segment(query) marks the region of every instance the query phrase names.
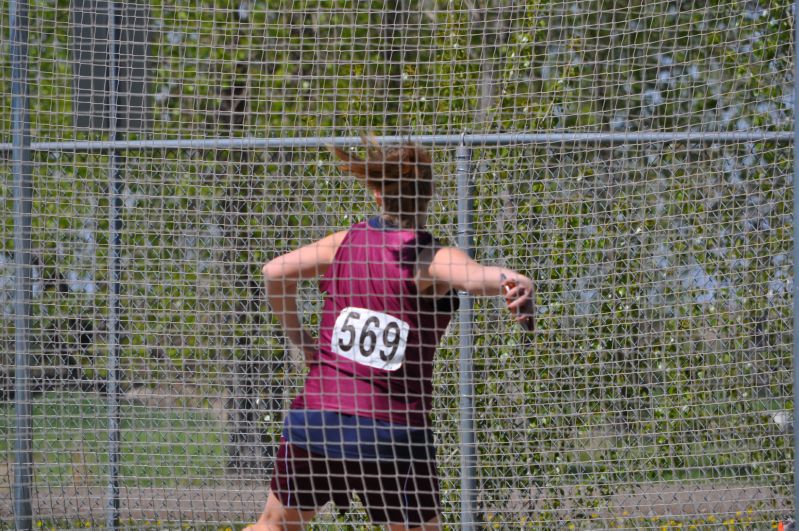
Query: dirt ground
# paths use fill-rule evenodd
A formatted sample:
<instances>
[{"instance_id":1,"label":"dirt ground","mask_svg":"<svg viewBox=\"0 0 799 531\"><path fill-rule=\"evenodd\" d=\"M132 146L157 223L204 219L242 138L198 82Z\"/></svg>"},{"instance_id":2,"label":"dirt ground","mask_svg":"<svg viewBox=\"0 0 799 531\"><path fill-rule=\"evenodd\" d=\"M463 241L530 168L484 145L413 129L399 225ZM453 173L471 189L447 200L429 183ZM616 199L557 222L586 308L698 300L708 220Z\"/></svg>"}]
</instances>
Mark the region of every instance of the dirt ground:
<instances>
[{"instance_id":1,"label":"dirt ground","mask_svg":"<svg viewBox=\"0 0 799 531\"><path fill-rule=\"evenodd\" d=\"M777 500L770 488L728 485L712 485L708 486L663 484L639 487L635 492L621 493L607 498L605 508L598 508L594 518L607 519L665 518L679 520L707 519L711 516L719 521L748 515L756 521L763 520L765 514L789 515L792 510L789 500ZM158 522L180 522L184 524L215 524L252 521L261 512L268 493L266 485L257 485L250 482L225 480L214 486L177 488L146 488L124 487L120 490L120 509L122 522L148 522L155 526ZM37 490L33 502L33 513L36 519L96 522L104 522L106 513L106 489L102 487L50 487ZM0 491L0 521L13 522L13 504L11 494L6 488ZM559 511L568 520L568 491L562 498L564 505ZM507 509L498 507L492 511L501 519ZM536 507L529 507L531 517L536 513ZM544 497L552 493L540 493ZM518 508L510 512L518 514Z\"/></svg>"}]
</instances>

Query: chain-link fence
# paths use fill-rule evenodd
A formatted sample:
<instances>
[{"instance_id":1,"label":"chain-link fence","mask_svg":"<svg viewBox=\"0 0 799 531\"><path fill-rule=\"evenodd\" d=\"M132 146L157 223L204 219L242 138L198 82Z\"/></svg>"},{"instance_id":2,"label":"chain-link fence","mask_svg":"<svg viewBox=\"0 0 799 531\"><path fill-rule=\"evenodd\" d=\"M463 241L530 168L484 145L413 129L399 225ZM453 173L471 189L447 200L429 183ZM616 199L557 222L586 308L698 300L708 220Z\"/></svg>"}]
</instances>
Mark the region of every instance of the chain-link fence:
<instances>
[{"instance_id":1,"label":"chain-link fence","mask_svg":"<svg viewBox=\"0 0 799 531\"><path fill-rule=\"evenodd\" d=\"M597 528L767 526L793 513L793 5L789 2L558 2L396 0L383 2L287 1L109 3L103 0L21 2L4 1L0 24L5 32L28 25L27 55L15 56L15 32L3 46L2 100L13 112L4 116L0 286L2 362L0 526L156 528L240 526L262 510L285 409L302 384L304 369L265 305L260 270L263 262L375 213L367 191L337 171L324 145L334 142L357 149L359 133L372 132L389 144L409 135L432 152L437 183L429 230L451 244L470 245L479 261L510 266L533 278L537 288L537 333L522 334L497 298L468 299L436 358L434 417L445 526L507 528ZM313 525L365 526L366 515L357 503L339 513L328 507ZM310 328L318 324L322 298L314 282L300 287L301 314ZM30 177L31 217L13 199ZM20 101L30 109L29 119L17 120Z\"/></svg>"}]
</instances>

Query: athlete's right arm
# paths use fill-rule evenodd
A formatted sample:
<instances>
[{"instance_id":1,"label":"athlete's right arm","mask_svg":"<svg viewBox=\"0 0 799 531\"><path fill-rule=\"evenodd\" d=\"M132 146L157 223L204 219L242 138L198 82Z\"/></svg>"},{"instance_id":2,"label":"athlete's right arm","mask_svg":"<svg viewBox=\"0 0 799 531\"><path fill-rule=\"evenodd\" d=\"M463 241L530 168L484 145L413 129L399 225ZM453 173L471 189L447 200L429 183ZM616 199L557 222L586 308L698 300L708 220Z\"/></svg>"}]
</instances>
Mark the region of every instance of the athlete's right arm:
<instances>
[{"instance_id":1,"label":"athlete's right arm","mask_svg":"<svg viewBox=\"0 0 799 531\"><path fill-rule=\"evenodd\" d=\"M297 286L299 281L314 278L324 274L333 260L339 246L348 232L344 230L330 235L318 241L277 257L266 263L262 269L265 280L267 299L273 311L290 341L304 352L307 362L312 361L316 353L316 346L311 334L302 327L297 308Z\"/></svg>"}]
</instances>

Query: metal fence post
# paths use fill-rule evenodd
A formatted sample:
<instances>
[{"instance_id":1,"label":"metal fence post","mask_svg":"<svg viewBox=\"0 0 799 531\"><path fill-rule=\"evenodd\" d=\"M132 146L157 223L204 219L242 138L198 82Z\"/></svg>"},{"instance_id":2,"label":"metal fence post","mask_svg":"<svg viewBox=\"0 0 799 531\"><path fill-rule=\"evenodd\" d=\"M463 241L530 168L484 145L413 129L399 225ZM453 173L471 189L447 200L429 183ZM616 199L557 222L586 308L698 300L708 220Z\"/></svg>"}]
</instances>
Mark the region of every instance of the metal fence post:
<instances>
[{"instance_id":1,"label":"metal fence post","mask_svg":"<svg viewBox=\"0 0 799 531\"><path fill-rule=\"evenodd\" d=\"M794 445L794 520L799 523L799 378L799 0L796 0L793 7L794 11L794 92L793 123L794 145L793 206L793 343L793 389L794 399L793 404L794 416L793 429Z\"/></svg>"},{"instance_id":2,"label":"metal fence post","mask_svg":"<svg viewBox=\"0 0 799 531\"><path fill-rule=\"evenodd\" d=\"M120 488L119 484L120 462L120 431L119 358L120 353L119 334L119 323L121 311L120 295L121 269L121 232L122 184L120 179L119 154L116 149L109 151L109 235L108 342L109 354L107 384L108 418L108 457L107 528L111 531L118 529L120 517ZM109 78L108 110L109 114L109 141L117 142L117 111L119 80L118 69L117 24L114 0L108 0Z\"/></svg>"},{"instance_id":3,"label":"metal fence post","mask_svg":"<svg viewBox=\"0 0 799 531\"><path fill-rule=\"evenodd\" d=\"M13 497L15 526L18 530L32 530L32 413L30 376L30 338L32 281L31 231L32 221L32 173L30 123L27 86L28 56L28 6L26 0L9 0L11 66L12 72L12 168L14 179L14 197L15 295L14 299L15 327L15 411L16 418L15 461Z\"/></svg>"},{"instance_id":4,"label":"metal fence post","mask_svg":"<svg viewBox=\"0 0 799 531\"><path fill-rule=\"evenodd\" d=\"M461 291L459 316L460 328L460 417L462 478L461 479L461 528L467 531L476 529L477 462L476 455L474 417L473 346L472 328L473 320L473 296ZM456 148L456 156L458 227L458 246L473 257L473 185L471 171L471 150L463 142Z\"/></svg>"}]
</instances>

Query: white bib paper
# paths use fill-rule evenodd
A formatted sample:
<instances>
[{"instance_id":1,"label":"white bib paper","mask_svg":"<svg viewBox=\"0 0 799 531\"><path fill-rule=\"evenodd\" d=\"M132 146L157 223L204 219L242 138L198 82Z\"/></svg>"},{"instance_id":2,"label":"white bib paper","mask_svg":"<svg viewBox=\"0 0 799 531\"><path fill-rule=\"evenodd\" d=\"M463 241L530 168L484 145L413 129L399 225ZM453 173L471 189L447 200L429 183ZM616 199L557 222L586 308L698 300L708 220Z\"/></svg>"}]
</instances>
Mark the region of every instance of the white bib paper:
<instances>
[{"instance_id":1,"label":"white bib paper","mask_svg":"<svg viewBox=\"0 0 799 531\"><path fill-rule=\"evenodd\" d=\"M401 367L405 360L405 353L409 328L408 324L388 314L367 309L352 307L347 307L339 314L334 327L331 347L335 353L365 366L394 372Z\"/></svg>"}]
</instances>

